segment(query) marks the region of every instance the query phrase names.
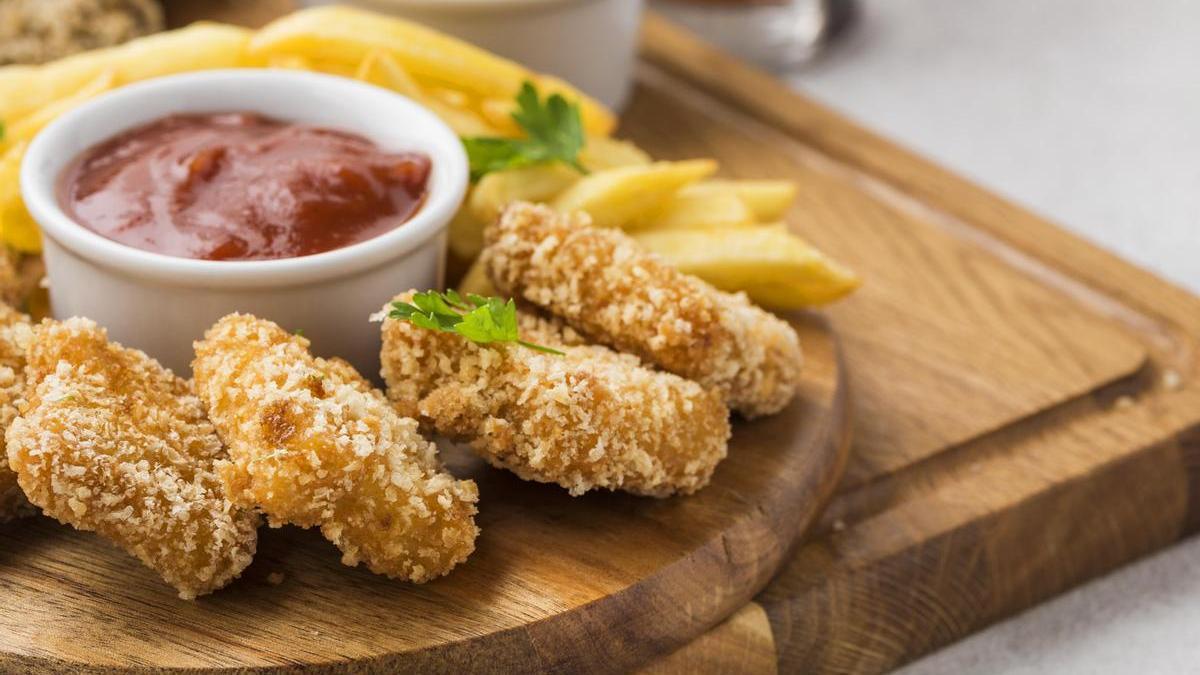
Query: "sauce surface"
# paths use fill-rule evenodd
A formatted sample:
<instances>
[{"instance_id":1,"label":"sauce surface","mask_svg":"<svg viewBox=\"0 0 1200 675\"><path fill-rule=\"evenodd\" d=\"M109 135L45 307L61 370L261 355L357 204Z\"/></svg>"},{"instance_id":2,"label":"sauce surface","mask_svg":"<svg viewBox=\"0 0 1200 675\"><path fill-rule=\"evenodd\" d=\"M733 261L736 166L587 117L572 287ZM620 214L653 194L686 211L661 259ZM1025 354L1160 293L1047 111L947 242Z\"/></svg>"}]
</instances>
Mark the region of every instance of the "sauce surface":
<instances>
[{"instance_id":1,"label":"sauce surface","mask_svg":"<svg viewBox=\"0 0 1200 675\"><path fill-rule=\"evenodd\" d=\"M423 154L386 152L362 136L318 127L289 123L247 112L206 115L175 115L129 130L82 153L63 173L58 189L60 202L68 215L89 229L124 245L172 256L208 260L265 260L305 256L340 248L376 237L403 224L420 208L426 192L431 160Z\"/></svg>"}]
</instances>

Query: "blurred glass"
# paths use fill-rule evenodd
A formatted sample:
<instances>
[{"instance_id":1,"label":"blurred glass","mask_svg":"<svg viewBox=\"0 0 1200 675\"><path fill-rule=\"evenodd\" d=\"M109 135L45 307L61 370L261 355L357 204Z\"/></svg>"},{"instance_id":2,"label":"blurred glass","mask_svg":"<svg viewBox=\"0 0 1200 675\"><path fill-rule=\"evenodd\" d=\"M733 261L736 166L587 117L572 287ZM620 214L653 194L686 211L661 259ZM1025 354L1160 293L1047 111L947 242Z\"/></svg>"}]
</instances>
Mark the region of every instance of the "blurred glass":
<instances>
[{"instance_id":1,"label":"blurred glass","mask_svg":"<svg viewBox=\"0 0 1200 675\"><path fill-rule=\"evenodd\" d=\"M654 0L651 6L666 17L690 29L725 50L770 69L780 71L792 69L812 59L849 20L853 7L851 0Z\"/></svg>"}]
</instances>

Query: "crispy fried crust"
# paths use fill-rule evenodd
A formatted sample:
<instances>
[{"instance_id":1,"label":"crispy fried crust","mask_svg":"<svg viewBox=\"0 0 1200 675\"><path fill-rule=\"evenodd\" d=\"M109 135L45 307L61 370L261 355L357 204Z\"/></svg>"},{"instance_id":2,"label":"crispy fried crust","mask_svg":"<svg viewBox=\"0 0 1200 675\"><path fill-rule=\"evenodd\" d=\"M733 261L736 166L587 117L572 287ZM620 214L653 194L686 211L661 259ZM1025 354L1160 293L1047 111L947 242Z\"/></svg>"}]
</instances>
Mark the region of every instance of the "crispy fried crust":
<instances>
[{"instance_id":1,"label":"crispy fried crust","mask_svg":"<svg viewBox=\"0 0 1200 675\"><path fill-rule=\"evenodd\" d=\"M4 0L0 5L0 65L14 63L37 64L81 51L116 45L133 38L161 30L164 22L162 7L154 0Z\"/></svg>"},{"instance_id":2,"label":"crispy fried crust","mask_svg":"<svg viewBox=\"0 0 1200 675\"><path fill-rule=\"evenodd\" d=\"M597 487L659 497L694 492L707 484L716 465L725 457L730 433L727 410L717 392L671 374L655 372L641 366L636 357L616 353L602 346L581 346L579 338L544 319L522 315L522 338L566 351L566 356L550 355L515 346L481 346L453 334L433 332L400 320L384 320L382 362L389 396L405 414L417 415L435 431L466 443L493 465L511 470L523 479L560 484L576 496ZM408 302L411 292L398 298Z\"/></svg>"},{"instance_id":3,"label":"crispy fried crust","mask_svg":"<svg viewBox=\"0 0 1200 675\"><path fill-rule=\"evenodd\" d=\"M25 381L25 353L31 341L33 330L28 317L0 303L0 434L10 426L17 414L17 401L24 395ZM22 516L32 514L34 510L25 497L17 481L17 475L9 467L3 442L0 442L0 523Z\"/></svg>"},{"instance_id":4,"label":"crispy fried crust","mask_svg":"<svg viewBox=\"0 0 1200 675\"><path fill-rule=\"evenodd\" d=\"M187 383L142 353L108 342L105 331L89 320L75 318L61 323L47 321L37 328L27 354L27 399L7 433L8 459L29 499L47 514L82 530L93 530L124 548L160 575L187 600L229 584L251 562L257 542L257 515L232 506L213 467L224 455L224 448Z\"/></svg>"},{"instance_id":5,"label":"crispy fried crust","mask_svg":"<svg viewBox=\"0 0 1200 675\"><path fill-rule=\"evenodd\" d=\"M197 344L193 366L197 389L218 431L229 446L231 463L222 467L222 476L234 502L263 510L273 527L288 523L306 527L317 526L342 552L345 565L364 563L374 572L421 583L446 573L472 553L478 530L474 522L478 492L474 481L455 479L441 468L434 445L419 435L417 421L399 416L383 396L344 361L315 358L308 352L308 340L289 334L270 321L234 314L219 320Z\"/></svg>"},{"instance_id":6,"label":"crispy fried crust","mask_svg":"<svg viewBox=\"0 0 1200 675\"><path fill-rule=\"evenodd\" d=\"M790 402L798 390L802 360L798 336L786 322L752 305L744 295L723 293L693 276L682 274L656 256L640 249L634 241L618 231L590 227L585 215L563 216L546 207L522 203L511 205L486 232L485 266L492 281L502 293L516 296L562 318L589 338L635 355L666 370L720 390L730 407L749 418L778 412Z\"/></svg>"}]
</instances>

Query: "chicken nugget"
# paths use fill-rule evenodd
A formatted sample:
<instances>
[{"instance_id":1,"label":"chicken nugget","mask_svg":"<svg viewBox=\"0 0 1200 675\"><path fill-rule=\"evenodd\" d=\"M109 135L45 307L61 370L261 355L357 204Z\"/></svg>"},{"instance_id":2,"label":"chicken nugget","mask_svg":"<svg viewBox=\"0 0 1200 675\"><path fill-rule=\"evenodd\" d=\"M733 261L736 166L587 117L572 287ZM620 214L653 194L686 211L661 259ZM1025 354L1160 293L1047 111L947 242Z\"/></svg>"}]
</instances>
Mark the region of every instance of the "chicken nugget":
<instances>
[{"instance_id":1,"label":"chicken nugget","mask_svg":"<svg viewBox=\"0 0 1200 675\"><path fill-rule=\"evenodd\" d=\"M388 385L388 395L405 414L416 415L436 432L466 443L492 465L510 470L525 480L559 484L574 495L601 488L657 497L692 493L708 484L715 467L726 455L730 433L729 412L717 392L680 377L644 368L636 357L619 354L605 347L582 345L578 336L548 320L521 313L520 328L523 339L565 351L564 356L540 352L509 344L477 344L455 334L432 331L398 319L385 319L383 326L382 373ZM411 292L397 299L407 303Z\"/></svg>"},{"instance_id":2,"label":"chicken nugget","mask_svg":"<svg viewBox=\"0 0 1200 675\"><path fill-rule=\"evenodd\" d=\"M798 392L802 362L799 337L788 323L750 303L744 294L723 293L694 276L683 274L617 230L592 228L585 214L561 215L547 207L517 202L506 209L497 223L487 228L484 263L489 276L501 293L512 295L560 317L590 339L633 354L665 370L719 389L730 407L748 418L775 413L783 409Z\"/></svg>"},{"instance_id":3,"label":"chicken nugget","mask_svg":"<svg viewBox=\"0 0 1200 675\"><path fill-rule=\"evenodd\" d=\"M258 516L231 504L213 467L226 453L187 381L180 379L141 352L108 341L106 332L90 320L75 318L61 323L46 321L36 329L27 354L27 397L7 434L8 459L26 495L47 514L81 530L96 531L141 560L188 599L214 591L232 581L251 562L257 543Z\"/></svg>"},{"instance_id":4,"label":"chicken nugget","mask_svg":"<svg viewBox=\"0 0 1200 675\"><path fill-rule=\"evenodd\" d=\"M33 329L28 317L6 305L0 304L0 435L8 428L17 415L17 402L24 395L25 381L25 353L31 341ZM2 437L0 437L0 523L36 512L26 499L17 481L17 475L9 467Z\"/></svg>"},{"instance_id":5,"label":"chicken nugget","mask_svg":"<svg viewBox=\"0 0 1200 675\"><path fill-rule=\"evenodd\" d=\"M0 64L34 64L43 63L82 51L117 45L130 39L162 30L164 21L162 6L153 0L5 0L0 3Z\"/></svg>"},{"instance_id":6,"label":"chicken nugget","mask_svg":"<svg viewBox=\"0 0 1200 675\"><path fill-rule=\"evenodd\" d=\"M435 445L420 436L417 421L400 416L384 397L344 361L315 358L309 352L307 339L287 333L274 323L236 313L219 320L195 346L194 374L197 388L218 431L229 446L231 461L220 470L231 497L238 504L261 508L273 528L288 523L304 527L319 526L323 534L343 552L343 563L353 566L364 561L372 572L421 583L445 574L471 554L478 531L474 521L479 490L472 480L457 480L441 467Z\"/></svg>"}]
</instances>

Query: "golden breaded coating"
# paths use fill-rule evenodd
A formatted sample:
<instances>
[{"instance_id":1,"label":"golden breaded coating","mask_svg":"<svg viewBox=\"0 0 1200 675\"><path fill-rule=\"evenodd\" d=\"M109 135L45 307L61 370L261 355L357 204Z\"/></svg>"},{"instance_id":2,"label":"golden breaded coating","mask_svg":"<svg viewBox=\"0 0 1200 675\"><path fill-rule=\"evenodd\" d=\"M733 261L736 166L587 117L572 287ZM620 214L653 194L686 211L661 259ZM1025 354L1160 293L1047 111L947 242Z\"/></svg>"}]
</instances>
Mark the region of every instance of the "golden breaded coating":
<instances>
[{"instance_id":1,"label":"golden breaded coating","mask_svg":"<svg viewBox=\"0 0 1200 675\"><path fill-rule=\"evenodd\" d=\"M485 266L499 292L518 297L566 320L586 337L637 356L668 371L720 390L729 406L749 418L779 412L794 398L799 386L802 358L798 337L789 324L750 303L744 294L723 293L695 277L680 272L617 230L591 228L585 215L562 216L548 207L519 203L510 206L486 233Z\"/></svg>"},{"instance_id":2,"label":"golden breaded coating","mask_svg":"<svg viewBox=\"0 0 1200 675\"><path fill-rule=\"evenodd\" d=\"M577 335L565 334L551 322L525 314L520 317L521 338L565 351L565 356L542 353L512 345L479 345L454 334L425 330L406 321L386 319L383 325L382 366L390 397L405 414L417 415L439 433L469 443L476 452L495 466L509 469L525 480L558 483L576 496L597 487L659 497L680 493L688 494L706 486L716 465L725 457L730 430L728 412L718 393L675 375L648 370L635 358L598 346L580 346ZM411 292L397 299L409 302Z\"/></svg>"},{"instance_id":3,"label":"golden breaded coating","mask_svg":"<svg viewBox=\"0 0 1200 675\"><path fill-rule=\"evenodd\" d=\"M258 516L231 504L213 466L226 452L188 384L142 353L108 341L105 331L89 320L76 318L60 323L48 321L38 327L27 353L27 398L7 433L8 459L29 499L47 514L81 530L95 531L121 546L163 577L185 600L211 592L234 580L251 561L256 549Z\"/></svg>"},{"instance_id":4,"label":"golden breaded coating","mask_svg":"<svg viewBox=\"0 0 1200 675\"><path fill-rule=\"evenodd\" d=\"M0 4L0 64L39 64L82 51L116 45L136 37L162 30L164 21L162 5L154 0L3 0Z\"/></svg>"},{"instance_id":5,"label":"golden breaded coating","mask_svg":"<svg viewBox=\"0 0 1200 675\"><path fill-rule=\"evenodd\" d=\"M33 330L28 317L6 305L0 304L0 435L8 428L17 415L17 402L24 395L25 381L25 353L31 341ZM18 485L16 473L9 468L3 442L0 440L0 523L35 512Z\"/></svg>"},{"instance_id":6,"label":"golden breaded coating","mask_svg":"<svg viewBox=\"0 0 1200 675\"><path fill-rule=\"evenodd\" d=\"M18 257L18 255L0 246L0 301L11 306L22 306L22 302L29 289L28 279L22 278ZM6 326L8 321L0 319Z\"/></svg>"},{"instance_id":7,"label":"golden breaded coating","mask_svg":"<svg viewBox=\"0 0 1200 675\"><path fill-rule=\"evenodd\" d=\"M353 566L363 560L373 572L421 583L445 574L471 554L478 531L474 521L478 491L473 480L457 480L441 467L434 444L420 436L417 421L400 416L385 398L344 361L315 358L309 352L307 339L287 333L274 323L238 313L219 320L195 346L194 374L197 388L220 434L229 446L231 462L220 470L233 501L262 509L273 527L288 523L306 527L317 526L343 553L343 563Z\"/></svg>"}]
</instances>

